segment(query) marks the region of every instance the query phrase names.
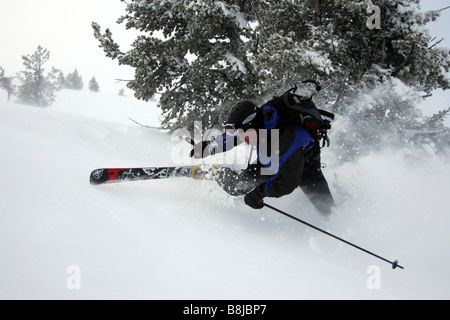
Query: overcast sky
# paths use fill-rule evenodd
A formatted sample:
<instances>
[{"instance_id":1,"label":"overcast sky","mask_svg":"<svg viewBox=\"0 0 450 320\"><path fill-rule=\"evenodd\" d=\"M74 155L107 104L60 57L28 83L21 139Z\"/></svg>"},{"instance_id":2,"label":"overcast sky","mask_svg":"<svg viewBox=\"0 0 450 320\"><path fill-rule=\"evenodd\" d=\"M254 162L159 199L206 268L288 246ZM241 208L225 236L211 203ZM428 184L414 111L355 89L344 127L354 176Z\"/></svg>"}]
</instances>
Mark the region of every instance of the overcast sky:
<instances>
[{"instance_id":1,"label":"overcast sky","mask_svg":"<svg viewBox=\"0 0 450 320\"><path fill-rule=\"evenodd\" d=\"M0 0L0 64L5 70L7 75L13 75L23 70L22 55L32 54L36 49L40 45L50 51L51 57L47 65L48 68L55 67L60 69L66 74L77 68L83 78L86 87L91 77L95 76L103 92L117 93L120 88L125 88L125 83L115 83L115 78L128 79L133 78L133 70L125 66L118 66L117 62L105 57L103 51L99 48L91 27L91 22L96 21L101 25L103 30L110 27L114 37L124 51L134 39L136 34L125 30L124 26L116 23L117 18L124 14L125 4L119 0ZM450 47L450 9L443 12L439 21L428 25L433 35L439 38L446 38L439 46ZM427 10L443 8L450 5L450 0L422 0L422 10ZM436 95L435 100L431 105L438 105L437 110L449 106L450 93Z\"/></svg>"}]
</instances>

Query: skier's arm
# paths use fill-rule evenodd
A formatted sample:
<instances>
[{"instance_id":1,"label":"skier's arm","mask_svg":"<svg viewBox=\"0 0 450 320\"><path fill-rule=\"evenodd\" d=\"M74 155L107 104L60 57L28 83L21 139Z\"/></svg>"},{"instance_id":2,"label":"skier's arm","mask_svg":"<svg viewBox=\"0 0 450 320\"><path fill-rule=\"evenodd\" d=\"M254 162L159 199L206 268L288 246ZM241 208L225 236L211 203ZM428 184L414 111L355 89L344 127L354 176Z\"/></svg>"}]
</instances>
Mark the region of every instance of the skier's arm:
<instances>
[{"instance_id":1,"label":"skier's arm","mask_svg":"<svg viewBox=\"0 0 450 320\"><path fill-rule=\"evenodd\" d=\"M242 143L242 141L237 137L239 136L234 136L230 135L225 132L224 134L217 136L214 140L216 144L217 151L220 152L226 152L231 150L238 145Z\"/></svg>"},{"instance_id":2,"label":"skier's arm","mask_svg":"<svg viewBox=\"0 0 450 320\"><path fill-rule=\"evenodd\" d=\"M199 158L203 158L219 153L225 152L230 150L241 143L240 139L236 136L232 136L226 133L218 136L208 141L202 141L196 144L191 152L191 157Z\"/></svg>"}]
</instances>

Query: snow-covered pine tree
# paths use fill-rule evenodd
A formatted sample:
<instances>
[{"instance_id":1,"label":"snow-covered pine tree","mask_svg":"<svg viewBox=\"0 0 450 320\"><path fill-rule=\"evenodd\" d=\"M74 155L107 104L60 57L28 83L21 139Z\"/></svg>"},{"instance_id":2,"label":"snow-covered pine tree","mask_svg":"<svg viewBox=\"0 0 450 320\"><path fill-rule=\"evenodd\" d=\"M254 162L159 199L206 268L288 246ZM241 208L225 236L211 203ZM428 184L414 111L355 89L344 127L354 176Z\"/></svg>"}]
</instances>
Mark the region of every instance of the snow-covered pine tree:
<instances>
[{"instance_id":1,"label":"snow-covered pine tree","mask_svg":"<svg viewBox=\"0 0 450 320\"><path fill-rule=\"evenodd\" d=\"M89 90L92 92L99 92L99 85L95 78L95 76L93 76L89 82L88 85Z\"/></svg>"},{"instance_id":2,"label":"snow-covered pine tree","mask_svg":"<svg viewBox=\"0 0 450 320\"><path fill-rule=\"evenodd\" d=\"M66 79L64 73L60 70L58 70L57 73L56 86L57 84L58 89L63 89L67 87Z\"/></svg>"},{"instance_id":3,"label":"snow-covered pine tree","mask_svg":"<svg viewBox=\"0 0 450 320\"><path fill-rule=\"evenodd\" d=\"M441 142L450 140L442 138L445 134L450 136L450 131L443 126L439 136L431 134L432 130L427 129L428 120L423 118L417 107L422 102L422 98L438 88L446 89L450 87L447 75L450 65L448 49L439 48L429 34L426 24L437 19L441 11L420 12L420 0L380 0L376 1L321 1L321 23L313 37L319 43L314 45L325 50L333 64L336 78L330 84L323 102L336 112L348 118L351 127L337 128L340 139L334 139L340 146L344 158L354 158L387 144L397 143L413 145L436 140L433 145L436 149L449 148ZM370 9L375 5L380 9L380 29L371 29L366 26L368 17L373 13Z\"/></svg>"},{"instance_id":4,"label":"snow-covered pine tree","mask_svg":"<svg viewBox=\"0 0 450 320\"><path fill-rule=\"evenodd\" d=\"M435 122L436 127L440 125L439 135L432 135L436 130L427 129L430 120L423 119L417 107L424 96L438 88L449 89L449 80L447 76L450 65L448 50L436 47L425 25L439 17L441 11L420 12L419 0L367 0L355 1L349 0L324 1L316 0L294 1L254 1L258 13L257 32L262 35L256 42L260 48L254 58L258 78L265 80L258 82L262 93L287 83L295 83L299 77L311 77L320 81L326 89L315 100L321 107L330 109L345 118L340 126L333 126L334 140L343 159L350 159L363 155L387 144L416 144L436 140L434 148L450 147L441 142L450 140L450 131L440 122ZM367 27L374 4L380 11L380 29Z\"/></svg>"},{"instance_id":5,"label":"snow-covered pine tree","mask_svg":"<svg viewBox=\"0 0 450 320\"><path fill-rule=\"evenodd\" d=\"M254 90L257 80L254 76L248 44L248 37L252 33L248 15L243 8L250 5L249 1L187 1L183 0L161 1L145 1L131 1L127 6L127 14L120 18L118 22L125 22L127 28L134 28L143 33L135 39L130 51L123 53L113 39L111 33L108 29L102 34L100 26L96 23L92 23L95 34L107 56L119 60L120 64L129 65L135 69L135 78L126 85L135 92L135 96L148 101L156 92L162 93L159 103L165 117L162 125L172 129L192 125L194 121L203 120L206 126L211 120L223 104L231 105L240 99L255 98L257 94Z\"/></svg>"},{"instance_id":6,"label":"snow-covered pine tree","mask_svg":"<svg viewBox=\"0 0 450 320\"><path fill-rule=\"evenodd\" d=\"M0 68L0 88L4 89L7 93L7 101L9 101L11 96L14 92L14 86L12 82L13 78L14 77L8 77L5 75L5 71L1 66Z\"/></svg>"},{"instance_id":7,"label":"snow-covered pine tree","mask_svg":"<svg viewBox=\"0 0 450 320\"><path fill-rule=\"evenodd\" d=\"M347 103L346 98L366 88L373 89L375 85L394 77L417 89L428 93L437 88L449 88L449 81L446 75L450 66L448 51L434 47L425 25L439 16L439 11L421 13L419 9L419 0L347 0L325 1L314 0L294 1L283 1L267 0L253 2L258 21L255 31L260 37L254 37L258 50L253 60L257 67L257 78L266 80L258 83L263 86L262 91L267 91L266 87L280 86L284 82L294 82L299 78L311 77L323 83L327 90L322 100L335 112L345 114ZM367 22L371 15L370 8L376 4L380 10L381 30L367 28Z\"/></svg>"},{"instance_id":8,"label":"snow-covered pine tree","mask_svg":"<svg viewBox=\"0 0 450 320\"><path fill-rule=\"evenodd\" d=\"M66 79L66 88L69 89L78 90L82 90L84 86L84 84L82 78L77 69L76 67L75 70L71 73L67 74Z\"/></svg>"},{"instance_id":9,"label":"snow-covered pine tree","mask_svg":"<svg viewBox=\"0 0 450 320\"><path fill-rule=\"evenodd\" d=\"M194 120L209 121L220 106L233 104L237 100L248 98L260 103L273 94L279 94L299 80L310 78L319 80L326 89L315 99L320 106L347 117L351 111L361 124L371 125L366 112L354 105L359 96L378 89L383 90L393 81L399 81L418 92L429 93L435 88L449 89L447 74L450 64L448 52L435 46L425 26L440 15L439 11L421 13L418 0L256 0L252 1L234 0L210 1L165 0L161 1L136 0L127 2L126 14L117 21L125 24L126 28L140 31L130 50L123 53L107 28L103 33L98 23L93 23L94 34L107 56L135 69L135 78L127 84L138 98L147 100L157 92L162 93L159 104L165 114L164 125L172 129L182 126L191 126ZM380 29L369 28L367 24L375 4L380 11ZM392 104L396 99L379 99L378 112L382 115L396 109ZM418 120L417 103L409 99L411 104L405 110ZM411 122L399 123L407 129ZM407 118L398 116L398 121Z\"/></svg>"},{"instance_id":10,"label":"snow-covered pine tree","mask_svg":"<svg viewBox=\"0 0 450 320\"><path fill-rule=\"evenodd\" d=\"M50 52L39 45L37 49L32 55L22 56L24 67L25 65L25 70L19 73L17 76L22 85L18 86L18 91L17 96L20 103L28 104L45 107L51 105L55 99L55 93L57 89L56 82L56 69L53 68L52 72L45 74L44 64L50 59Z\"/></svg>"}]
</instances>

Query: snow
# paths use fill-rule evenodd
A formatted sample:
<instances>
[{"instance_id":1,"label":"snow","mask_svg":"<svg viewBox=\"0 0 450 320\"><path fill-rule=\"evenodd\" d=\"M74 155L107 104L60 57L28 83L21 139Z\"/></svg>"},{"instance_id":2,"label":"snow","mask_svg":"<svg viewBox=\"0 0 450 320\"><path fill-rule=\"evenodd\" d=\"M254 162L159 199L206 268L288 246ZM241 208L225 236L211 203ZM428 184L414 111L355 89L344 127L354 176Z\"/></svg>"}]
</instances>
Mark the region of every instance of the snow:
<instances>
[{"instance_id":1,"label":"snow","mask_svg":"<svg viewBox=\"0 0 450 320\"><path fill-rule=\"evenodd\" d=\"M247 74L248 72L243 61L239 59L230 52L228 51L225 55L225 57L230 65L231 65L233 70L238 71L243 74Z\"/></svg>"},{"instance_id":2,"label":"snow","mask_svg":"<svg viewBox=\"0 0 450 320\"><path fill-rule=\"evenodd\" d=\"M351 163L340 163L331 148L323 152L324 172L339 206L327 220L316 212L300 190L280 199L268 199L267 202L391 260L397 259L406 270L392 270L390 265L267 209L255 211L244 205L241 199L231 198L213 182L202 182L184 178L100 186L91 186L88 181L89 172L100 167L170 165L172 142L169 134L136 125L128 117L151 126L157 126L159 112L154 102L144 103L129 97L68 90L59 92L55 104L47 109L6 102L6 94L0 90L0 140L2 176L0 183L0 299L327 299L450 299L450 257L448 247L450 242L448 209L450 204L448 179L450 172L448 159L438 158L426 150L385 150ZM79 287L70 286L74 273L78 272ZM374 276L380 281L375 288L371 284Z\"/></svg>"},{"instance_id":3,"label":"snow","mask_svg":"<svg viewBox=\"0 0 450 320\"><path fill-rule=\"evenodd\" d=\"M248 22L240 11L236 10L239 8L231 6L228 9L227 6L224 2L220 1L215 1L215 5L219 6L223 12L224 15L228 17L233 18L235 21L236 25L243 29L247 28L248 24Z\"/></svg>"}]
</instances>

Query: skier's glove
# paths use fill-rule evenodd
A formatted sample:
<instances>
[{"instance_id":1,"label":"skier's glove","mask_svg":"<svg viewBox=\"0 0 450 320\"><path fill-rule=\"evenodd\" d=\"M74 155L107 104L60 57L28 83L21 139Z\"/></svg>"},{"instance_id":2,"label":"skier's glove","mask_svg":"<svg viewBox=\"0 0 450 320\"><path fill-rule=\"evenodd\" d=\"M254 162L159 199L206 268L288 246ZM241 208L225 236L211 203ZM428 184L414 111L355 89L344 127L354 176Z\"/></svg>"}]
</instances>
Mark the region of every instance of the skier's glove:
<instances>
[{"instance_id":1,"label":"skier's glove","mask_svg":"<svg viewBox=\"0 0 450 320\"><path fill-rule=\"evenodd\" d=\"M197 143L191 142L191 143L193 147L190 153L190 157L197 159L205 158L206 157L215 154L217 142L216 144L215 141L202 141Z\"/></svg>"},{"instance_id":2,"label":"skier's glove","mask_svg":"<svg viewBox=\"0 0 450 320\"><path fill-rule=\"evenodd\" d=\"M262 195L256 189L248 193L244 198L244 202L249 206L254 209L260 209L264 207L264 202L263 200L264 196L260 196Z\"/></svg>"}]
</instances>

